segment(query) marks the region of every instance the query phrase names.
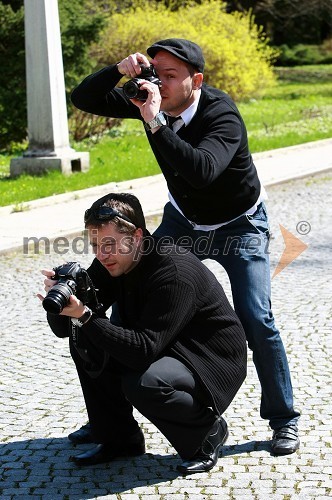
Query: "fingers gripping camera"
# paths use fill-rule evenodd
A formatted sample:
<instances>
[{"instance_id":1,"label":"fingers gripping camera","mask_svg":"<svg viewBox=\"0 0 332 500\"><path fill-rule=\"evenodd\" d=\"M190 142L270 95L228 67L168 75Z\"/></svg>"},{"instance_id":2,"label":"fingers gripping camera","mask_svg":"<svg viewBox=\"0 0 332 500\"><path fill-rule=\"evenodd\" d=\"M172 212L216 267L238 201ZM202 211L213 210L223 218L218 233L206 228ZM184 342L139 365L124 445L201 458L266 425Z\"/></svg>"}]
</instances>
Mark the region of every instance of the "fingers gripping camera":
<instances>
[{"instance_id":1,"label":"fingers gripping camera","mask_svg":"<svg viewBox=\"0 0 332 500\"><path fill-rule=\"evenodd\" d=\"M55 314L60 314L64 307L66 307L69 301L71 295L76 295L84 304L89 306L94 309L99 306L94 286L86 270L81 267L79 263L75 262L69 262L54 269L55 274L53 279L58 281L56 285L54 285L43 300L43 306L46 311Z\"/></svg>"},{"instance_id":2,"label":"fingers gripping camera","mask_svg":"<svg viewBox=\"0 0 332 500\"><path fill-rule=\"evenodd\" d=\"M148 96L148 91L140 89L141 84L146 80L159 86L161 86L161 82L156 73L152 64L148 67L140 64L141 70L140 77L137 77L130 80L123 85L123 91L126 96L131 99L135 98L141 101L145 101Z\"/></svg>"}]
</instances>

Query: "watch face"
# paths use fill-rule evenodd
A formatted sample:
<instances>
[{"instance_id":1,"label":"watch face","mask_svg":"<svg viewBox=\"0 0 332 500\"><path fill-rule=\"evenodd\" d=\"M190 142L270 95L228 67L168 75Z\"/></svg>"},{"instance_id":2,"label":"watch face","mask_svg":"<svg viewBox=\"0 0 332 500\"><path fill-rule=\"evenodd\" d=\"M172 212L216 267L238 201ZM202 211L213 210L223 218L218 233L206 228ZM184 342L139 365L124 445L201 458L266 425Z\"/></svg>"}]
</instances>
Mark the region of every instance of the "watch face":
<instances>
[{"instance_id":1,"label":"watch face","mask_svg":"<svg viewBox=\"0 0 332 500\"><path fill-rule=\"evenodd\" d=\"M155 117L154 119L144 125L147 130L151 130L151 129L159 126L166 125L166 120L164 114L161 112L159 112Z\"/></svg>"},{"instance_id":2,"label":"watch face","mask_svg":"<svg viewBox=\"0 0 332 500\"><path fill-rule=\"evenodd\" d=\"M166 120L164 115L162 114L164 113L158 113L156 116L156 120L158 123L158 124L162 125L166 125Z\"/></svg>"}]
</instances>

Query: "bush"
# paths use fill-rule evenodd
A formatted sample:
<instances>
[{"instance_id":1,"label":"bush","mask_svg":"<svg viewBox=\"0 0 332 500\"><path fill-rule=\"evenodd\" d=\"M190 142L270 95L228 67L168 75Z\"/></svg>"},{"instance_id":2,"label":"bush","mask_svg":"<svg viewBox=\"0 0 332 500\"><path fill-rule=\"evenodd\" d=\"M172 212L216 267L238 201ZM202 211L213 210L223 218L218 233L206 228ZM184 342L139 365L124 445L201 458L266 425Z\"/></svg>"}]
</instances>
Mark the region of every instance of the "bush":
<instances>
[{"instance_id":1,"label":"bush","mask_svg":"<svg viewBox=\"0 0 332 500\"><path fill-rule=\"evenodd\" d=\"M72 138L77 142L87 138L91 139L94 142L98 142L107 131L116 126L120 126L121 120L113 118L99 116L83 112L78 109L73 107L69 120Z\"/></svg>"},{"instance_id":2,"label":"bush","mask_svg":"<svg viewBox=\"0 0 332 500\"><path fill-rule=\"evenodd\" d=\"M279 46L280 52L275 65L279 66L300 66L305 65L328 64L332 64L332 49L331 51L332 40L327 40L321 45L308 45L300 44L290 47L286 44Z\"/></svg>"},{"instance_id":3,"label":"bush","mask_svg":"<svg viewBox=\"0 0 332 500\"><path fill-rule=\"evenodd\" d=\"M110 18L101 43L95 49L93 55L97 57L100 64L106 65L122 59L131 53L138 51L146 54L146 48L157 40L172 37L187 38L197 43L202 47L206 60L205 81L227 92L235 99L242 99L259 95L261 91L274 82L274 76L271 66L277 52L269 47L263 33L254 23L250 13L242 14L238 13L226 14L225 9L225 4L217 0L202 0L202 4L193 4L175 11L167 9L164 4L146 1L121 13L116 13Z\"/></svg>"}]
</instances>

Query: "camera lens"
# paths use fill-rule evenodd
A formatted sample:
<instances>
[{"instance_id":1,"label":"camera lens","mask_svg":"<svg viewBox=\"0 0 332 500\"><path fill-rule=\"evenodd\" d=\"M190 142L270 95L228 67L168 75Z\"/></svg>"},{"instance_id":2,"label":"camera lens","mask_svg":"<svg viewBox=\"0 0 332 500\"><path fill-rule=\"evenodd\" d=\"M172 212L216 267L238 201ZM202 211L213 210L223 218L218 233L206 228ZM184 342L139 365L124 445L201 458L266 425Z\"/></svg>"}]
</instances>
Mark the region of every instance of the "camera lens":
<instances>
[{"instance_id":1,"label":"camera lens","mask_svg":"<svg viewBox=\"0 0 332 500\"><path fill-rule=\"evenodd\" d=\"M128 81L123 87L124 92L127 97L131 99L136 97L139 91L139 86L136 82L132 81Z\"/></svg>"},{"instance_id":2,"label":"camera lens","mask_svg":"<svg viewBox=\"0 0 332 500\"><path fill-rule=\"evenodd\" d=\"M140 90L140 84L138 80L132 79L124 84L123 89L125 95L130 99L136 98L137 99L144 101L146 100L148 96L148 92L145 90Z\"/></svg>"},{"instance_id":3,"label":"camera lens","mask_svg":"<svg viewBox=\"0 0 332 500\"><path fill-rule=\"evenodd\" d=\"M54 285L49 292L45 298L42 304L45 310L51 313L56 314L60 314L64 307L68 304L69 298L73 291L67 284L57 283L59 284Z\"/></svg>"}]
</instances>

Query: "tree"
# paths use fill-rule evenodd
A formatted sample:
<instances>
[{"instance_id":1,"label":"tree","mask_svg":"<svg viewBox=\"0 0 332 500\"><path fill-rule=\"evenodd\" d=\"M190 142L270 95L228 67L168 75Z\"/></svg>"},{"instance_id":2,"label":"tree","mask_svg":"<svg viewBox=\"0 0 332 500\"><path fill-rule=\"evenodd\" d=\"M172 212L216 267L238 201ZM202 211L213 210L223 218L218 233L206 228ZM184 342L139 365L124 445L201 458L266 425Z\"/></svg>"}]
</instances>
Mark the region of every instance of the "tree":
<instances>
[{"instance_id":1,"label":"tree","mask_svg":"<svg viewBox=\"0 0 332 500\"><path fill-rule=\"evenodd\" d=\"M27 107L26 94L25 70L24 8L22 0L2 0L0 4L0 62L2 70L0 74L0 150L4 150L11 144L15 142L21 142L26 139L27 116L26 111ZM99 10L92 10L92 2L88 0L59 0L59 13L66 86L69 115L74 114L73 109L70 104L69 95L74 86L93 68L95 64L90 55L89 51L90 45L98 40L99 34L105 22L105 18ZM76 120L71 120L74 127Z\"/></svg>"},{"instance_id":2,"label":"tree","mask_svg":"<svg viewBox=\"0 0 332 500\"><path fill-rule=\"evenodd\" d=\"M27 120L26 111L26 97L24 41L24 15L22 2L14 1L12 2L0 2L0 66L2 70L0 73L0 149L5 149L9 142L20 141L26 137L26 124Z\"/></svg>"},{"instance_id":3,"label":"tree","mask_svg":"<svg viewBox=\"0 0 332 500\"><path fill-rule=\"evenodd\" d=\"M314 43L319 44L332 35L332 4L331 0L260 0L256 1L252 0L228 0L227 5L228 13L236 10L243 12L250 9L253 13L257 23L263 25L265 31L275 45L287 44L291 45L299 43Z\"/></svg>"},{"instance_id":4,"label":"tree","mask_svg":"<svg viewBox=\"0 0 332 500\"><path fill-rule=\"evenodd\" d=\"M329 0L275 0L271 13L274 19L274 34L273 39L276 44L286 43L292 45L299 43L314 43L319 44L329 35L331 35L332 21L332 2Z\"/></svg>"}]
</instances>

